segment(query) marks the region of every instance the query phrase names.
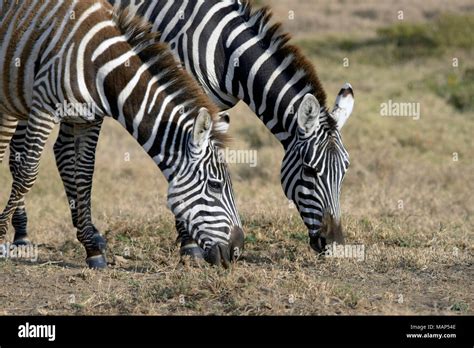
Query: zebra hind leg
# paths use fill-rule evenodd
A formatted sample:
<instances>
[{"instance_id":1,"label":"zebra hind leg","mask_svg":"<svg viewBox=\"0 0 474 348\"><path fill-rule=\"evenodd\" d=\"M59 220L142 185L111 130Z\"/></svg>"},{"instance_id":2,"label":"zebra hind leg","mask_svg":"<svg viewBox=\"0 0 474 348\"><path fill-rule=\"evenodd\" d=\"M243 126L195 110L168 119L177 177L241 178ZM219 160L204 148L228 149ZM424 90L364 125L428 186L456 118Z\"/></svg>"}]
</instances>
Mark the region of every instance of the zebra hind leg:
<instances>
[{"instance_id":1,"label":"zebra hind leg","mask_svg":"<svg viewBox=\"0 0 474 348\"><path fill-rule=\"evenodd\" d=\"M17 127L18 121L15 117L10 116L2 114L0 114L0 163L2 163L7 149L9 145ZM3 238L6 233L6 229L5 222L1 223L2 227L0 227L0 242Z\"/></svg>"},{"instance_id":2,"label":"zebra hind leg","mask_svg":"<svg viewBox=\"0 0 474 348\"><path fill-rule=\"evenodd\" d=\"M54 126L54 123L49 115L37 110L32 110L29 120L25 135L25 141L18 158L18 162L15 169L10 197L6 207L0 215L0 239L4 239L8 229L8 223L10 219L14 214L18 206L21 206L25 196L32 188L36 180L38 174L40 159L46 142Z\"/></svg>"},{"instance_id":3,"label":"zebra hind leg","mask_svg":"<svg viewBox=\"0 0 474 348\"><path fill-rule=\"evenodd\" d=\"M79 241L84 245L87 255L86 262L91 269L102 269L107 267L107 263L105 255L106 251L106 240L99 232L92 223L91 202L91 194L94 169L96 148L99 137L102 122L89 124L74 125L75 165L75 179L77 198L76 204L77 214L77 236Z\"/></svg>"}]
</instances>

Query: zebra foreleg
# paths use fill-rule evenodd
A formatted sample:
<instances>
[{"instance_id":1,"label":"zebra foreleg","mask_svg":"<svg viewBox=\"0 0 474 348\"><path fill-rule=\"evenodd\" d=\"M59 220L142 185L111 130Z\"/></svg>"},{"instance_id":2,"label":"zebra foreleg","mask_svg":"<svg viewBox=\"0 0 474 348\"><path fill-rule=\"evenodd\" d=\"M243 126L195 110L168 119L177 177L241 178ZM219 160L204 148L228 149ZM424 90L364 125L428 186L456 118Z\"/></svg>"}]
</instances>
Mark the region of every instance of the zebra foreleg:
<instances>
[{"instance_id":1,"label":"zebra foreleg","mask_svg":"<svg viewBox=\"0 0 474 348\"><path fill-rule=\"evenodd\" d=\"M78 124L74 125L75 162L75 179L77 199L76 203L77 215L77 235L78 239L85 247L87 254L86 262L90 268L99 269L108 267L105 256L106 248L106 241L92 223L91 204L91 195L95 161L95 154L101 128L102 122L91 124Z\"/></svg>"},{"instance_id":2,"label":"zebra foreleg","mask_svg":"<svg viewBox=\"0 0 474 348\"><path fill-rule=\"evenodd\" d=\"M37 178L40 160L45 144L54 126L54 123L51 116L43 112L33 109L29 118L28 124L25 135L25 142L18 156L18 162L15 166L15 169L11 193L6 207L0 215L0 240L4 239L8 229L8 223L10 219L14 214L17 208L21 203L26 195L32 188Z\"/></svg>"},{"instance_id":3,"label":"zebra foreleg","mask_svg":"<svg viewBox=\"0 0 474 348\"><path fill-rule=\"evenodd\" d=\"M196 242L187 232L186 226L184 222L176 220L176 227L178 235L178 241L181 245L180 248L180 253L181 257L189 257L197 260L204 259L204 251Z\"/></svg>"},{"instance_id":4,"label":"zebra foreleg","mask_svg":"<svg viewBox=\"0 0 474 348\"><path fill-rule=\"evenodd\" d=\"M57 167L63 183L69 206L74 227L77 228L77 194L75 170L76 162L74 131L74 125L63 122L60 126L58 137L54 145L54 151Z\"/></svg>"},{"instance_id":5,"label":"zebra foreleg","mask_svg":"<svg viewBox=\"0 0 474 348\"><path fill-rule=\"evenodd\" d=\"M10 143L10 152L9 165L11 174L13 178L17 175L21 161L21 154L25 144L25 138L27 126L27 121L19 121L16 131ZM19 245L25 245L30 243L27 237L27 216L25 204L25 200L24 198L19 201L15 212L13 213L12 222L15 231L14 240L14 244Z\"/></svg>"}]
</instances>

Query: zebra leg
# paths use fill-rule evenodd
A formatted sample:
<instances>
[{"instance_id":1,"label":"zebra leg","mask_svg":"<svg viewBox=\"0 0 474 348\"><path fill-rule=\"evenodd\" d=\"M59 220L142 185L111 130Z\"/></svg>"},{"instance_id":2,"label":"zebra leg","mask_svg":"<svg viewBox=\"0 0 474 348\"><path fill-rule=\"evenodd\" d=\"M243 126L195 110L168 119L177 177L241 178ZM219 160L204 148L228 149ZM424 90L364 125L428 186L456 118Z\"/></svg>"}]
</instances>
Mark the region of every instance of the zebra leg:
<instances>
[{"instance_id":1,"label":"zebra leg","mask_svg":"<svg viewBox=\"0 0 474 348\"><path fill-rule=\"evenodd\" d=\"M77 198L76 204L77 214L77 235L78 239L85 247L87 254L86 262L90 268L99 269L106 268L107 264L105 256L106 246L106 241L92 223L91 208L91 195L95 161L95 156L96 148L102 124L102 122L91 124L78 124L74 125L75 162L75 179Z\"/></svg>"},{"instance_id":2,"label":"zebra leg","mask_svg":"<svg viewBox=\"0 0 474 348\"><path fill-rule=\"evenodd\" d=\"M5 155L6 150L17 127L18 121L16 118L9 116L0 114L0 163L2 163Z\"/></svg>"},{"instance_id":3,"label":"zebra leg","mask_svg":"<svg viewBox=\"0 0 474 348\"><path fill-rule=\"evenodd\" d=\"M178 240L181 243L180 252L181 257L189 257L193 259L204 259L204 251L196 242L187 232L186 227L184 222L176 220L176 227L178 234Z\"/></svg>"},{"instance_id":4,"label":"zebra leg","mask_svg":"<svg viewBox=\"0 0 474 348\"><path fill-rule=\"evenodd\" d=\"M68 201L68 204L71 212L72 220L74 227L77 228L77 208L76 204L77 200L77 195L75 171L76 161L75 147L74 130L74 125L63 122L60 126L58 137L54 145L54 151L57 167L60 174Z\"/></svg>"},{"instance_id":5,"label":"zebra leg","mask_svg":"<svg viewBox=\"0 0 474 348\"><path fill-rule=\"evenodd\" d=\"M9 165L11 174L14 179L17 174L21 161L21 154L24 147L27 125L27 121L19 121L14 135L10 143L10 152ZM25 200L24 198L19 201L12 218L12 224L15 230L14 241L14 245L26 245L30 243L27 237L27 216L25 204Z\"/></svg>"},{"instance_id":6,"label":"zebra leg","mask_svg":"<svg viewBox=\"0 0 474 348\"><path fill-rule=\"evenodd\" d=\"M6 207L0 215L0 239L4 239L7 232L9 219L14 215L16 209L33 186L37 178L40 160L45 144L54 126L51 116L43 112L33 109L30 115L25 135L25 144L18 156L18 164L16 165L10 197Z\"/></svg>"}]
</instances>

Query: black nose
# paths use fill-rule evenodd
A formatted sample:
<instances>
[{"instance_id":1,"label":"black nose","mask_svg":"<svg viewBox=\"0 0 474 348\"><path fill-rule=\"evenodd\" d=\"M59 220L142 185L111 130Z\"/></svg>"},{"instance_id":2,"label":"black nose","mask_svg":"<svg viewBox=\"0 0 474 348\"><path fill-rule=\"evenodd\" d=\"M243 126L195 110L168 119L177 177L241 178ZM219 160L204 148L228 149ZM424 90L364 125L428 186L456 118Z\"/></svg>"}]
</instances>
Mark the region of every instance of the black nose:
<instances>
[{"instance_id":1,"label":"black nose","mask_svg":"<svg viewBox=\"0 0 474 348\"><path fill-rule=\"evenodd\" d=\"M311 248L317 252L319 254L324 252L326 248L327 242L326 243L326 238L321 236L322 235L318 235L316 236L310 236L310 244Z\"/></svg>"}]
</instances>

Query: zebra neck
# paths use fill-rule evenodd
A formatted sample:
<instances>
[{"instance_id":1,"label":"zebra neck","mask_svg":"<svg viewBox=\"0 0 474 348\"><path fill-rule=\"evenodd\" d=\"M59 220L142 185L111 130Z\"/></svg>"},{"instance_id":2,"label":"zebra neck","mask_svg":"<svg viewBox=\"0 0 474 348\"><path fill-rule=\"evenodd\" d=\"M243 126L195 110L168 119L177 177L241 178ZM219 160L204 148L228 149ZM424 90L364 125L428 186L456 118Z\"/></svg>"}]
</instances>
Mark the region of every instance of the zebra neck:
<instances>
[{"instance_id":1,"label":"zebra neck","mask_svg":"<svg viewBox=\"0 0 474 348\"><path fill-rule=\"evenodd\" d=\"M165 122L157 122L158 131L156 132L146 126L139 128L138 132L134 132L128 125L133 118L125 118L125 123L119 121L126 130L133 136L143 149L156 164L161 171L168 182L172 181L181 167L185 165L186 159L187 149L186 145L191 133L188 129L176 128L168 133L161 131L173 126Z\"/></svg>"},{"instance_id":2,"label":"zebra neck","mask_svg":"<svg viewBox=\"0 0 474 348\"><path fill-rule=\"evenodd\" d=\"M107 89L109 103L108 114L118 121L140 145L161 170L168 181L173 180L175 174L186 159L188 139L190 139L194 116L190 115L195 112L195 108L188 105L178 104L171 101L173 95L161 96L161 102L156 102L152 96L159 88L164 93L161 87L154 86L148 87L149 93L144 93L142 101L132 98L124 99L117 96L124 92L119 90L116 97L111 87ZM147 90L147 86L135 86L136 90Z\"/></svg>"},{"instance_id":3,"label":"zebra neck","mask_svg":"<svg viewBox=\"0 0 474 348\"><path fill-rule=\"evenodd\" d=\"M249 100L247 103L267 128L282 144L286 148L289 143L293 140L297 133L297 111L304 97L307 93L311 93L311 89L305 86L300 89L295 89L291 88L285 91L275 86L275 90L270 90L267 96L263 102L258 104L253 100Z\"/></svg>"},{"instance_id":4,"label":"zebra neck","mask_svg":"<svg viewBox=\"0 0 474 348\"><path fill-rule=\"evenodd\" d=\"M272 40L265 39L265 32L262 28L271 28L263 20L256 17L247 18L243 15L246 2L207 0L192 1L176 0L151 1L139 0L108 0L115 5L122 6L132 5L131 9L153 23L153 29L162 33L161 40L169 43L185 67L188 72L192 73L215 103L224 109L233 107L239 100L243 100L259 117L266 126L286 148L296 134L296 112L305 94L314 92L320 89L309 72L313 69L310 63L302 60L301 54L289 49L287 54L283 53L280 43L286 36L276 37ZM321 105L325 105L325 100L320 100Z\"/></svg>"}]
</instances>

